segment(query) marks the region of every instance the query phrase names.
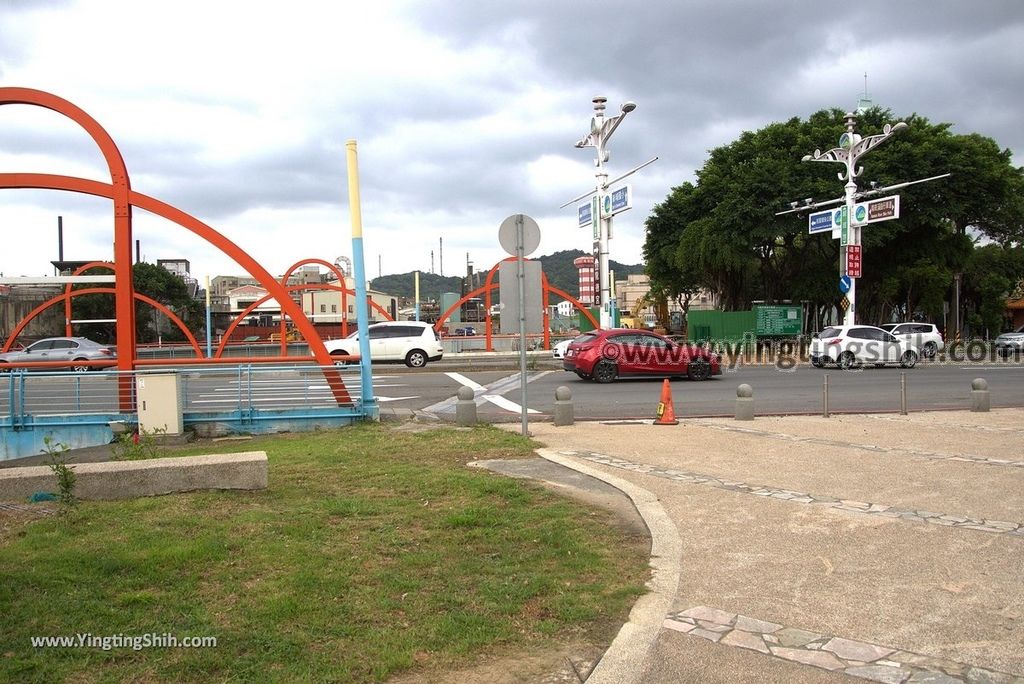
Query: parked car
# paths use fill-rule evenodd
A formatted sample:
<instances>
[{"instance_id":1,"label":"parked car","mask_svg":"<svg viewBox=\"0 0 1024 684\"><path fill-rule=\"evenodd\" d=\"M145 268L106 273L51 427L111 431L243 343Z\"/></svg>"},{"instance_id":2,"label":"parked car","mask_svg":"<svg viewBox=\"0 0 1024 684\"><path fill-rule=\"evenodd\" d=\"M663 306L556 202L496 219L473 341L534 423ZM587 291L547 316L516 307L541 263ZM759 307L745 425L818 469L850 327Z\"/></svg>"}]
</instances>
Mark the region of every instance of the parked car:
<instances>
[{"instance_id":1,"label":"parked car","mask_svg":"<svg viewBox=\"0 0 1024 684\"><path fill-rule=\"evenodd\" d=\"M918 361L919 351L912 341L899 338L876 326L857 325L827 327L812 338L810 350L810 359L813 366L820 368L833 363L845 370L860 364L873 364L878 366L897 363L903 368L912 368Z\"/></svg>"},{"instance_id":2,"label":"parked car","mask_svg":"<svg viewBox=\"0 0 1024 684\"><path fill-rule=\"evenodd\" d=\"M443 355L443 347L439 336L431 325L423 322L405 321L389 321L370 325L368 329L368 338L371 360L375 362L404 362L407 366L417 368L425 366L427 362L440 360ZM344 339L325 341L325 348L339 364L347 363L346 357L360 355L358 330Z\"/></svg>"},{"instance_id":3,"label":"parked car","mask_svg":"<svg viewBox=\"0 0 1024 684\"><path fill-rule=\"evenodd\" d=\"M0 354L0 372L11 371L10 364L17 363L51 361L67 361L73 371L85 372L95 367L87 365L75 365L78 361L112 361L116 359L116 352L114 348L82 337L54 337L42 339L20 350ZM56 367L44 367L33 370L63 370Z\"/></svg>"},{"instance_id":4,"label":"parked car","mask_svg":"<svg viewBox=\"0 0 1024 684\"><path fill-rule=\"evenodd\" d=\"M611 382L620 377L631 376L652 376L687 377L693 380L706 380L723 372L718 354L694 345L674 342L661 335L648 331L625 329L593 330L579 336L568 345L563 362L563 369L577 373L580 378L602 383Z\"/></svg>"},{"instance_id":5,"label":"parked car","mask_svg":"<svg viewBox=\"0 0 1024 684\"><path fill-rule=\"evenodd\" d=\"M452 335L457 336L474 336L478 334L475 328L471 326L467 326L465 327L457 328Z\"/></svg>"},{"instance_id":6,"label":"parked car","mask_svg":"<svg viewBox=\"0 0 1024 684\"><path fill-rule=\"evenodd\" d=\"M1004 357L1021 353L1024 349L1024 324L1012 332L1004 333L996 338L994 345L997 352Z\"/></svg>"},{"instance_id":7,"label":"parked car","mask_svg":"<svg viewBox=\"0 0 1024 684\"><path fill-rule=\"evenodd\" d=\"M552 347L552 356L556 359L563 359L569 346L574 341L570 339L571 340L564 340L557 343Z\"/></svg>"},{"instance_id":8,"label":"parked car","mask_svg":"<svg viewBox=\"0 0 1024 684\"><path fill-rule=\"evenodd\" d=\"M925 323L907 322L895 324L884 324L879 327L897 337L911 342L919 351L922 358L932 358L945 347L942 335L935 324Z\"/></svg>"}]
</instances>

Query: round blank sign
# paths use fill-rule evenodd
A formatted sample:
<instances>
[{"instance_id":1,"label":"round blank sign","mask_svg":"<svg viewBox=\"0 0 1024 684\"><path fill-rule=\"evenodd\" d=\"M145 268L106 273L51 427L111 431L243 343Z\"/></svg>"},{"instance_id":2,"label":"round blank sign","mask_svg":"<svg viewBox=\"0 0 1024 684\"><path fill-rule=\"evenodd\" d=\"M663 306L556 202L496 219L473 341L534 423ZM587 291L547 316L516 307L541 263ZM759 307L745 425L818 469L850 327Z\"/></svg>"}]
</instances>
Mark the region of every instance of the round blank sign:
<instances>
[{"instance_id":1,"label":"round blank sign","mask_svg":"<svg viewBox=\"0 0 1024 684\"><path fill-rule=\"evenodd\" d=\"M499 228L499 243L506 252L513 256L517 256L517 222L521 217L523 232L523 255L527 256L535 251L539 247L541 235L539 227L535 220L525 214L518 214L507 217L501 224Z\"/></svg>"}]
</instances>

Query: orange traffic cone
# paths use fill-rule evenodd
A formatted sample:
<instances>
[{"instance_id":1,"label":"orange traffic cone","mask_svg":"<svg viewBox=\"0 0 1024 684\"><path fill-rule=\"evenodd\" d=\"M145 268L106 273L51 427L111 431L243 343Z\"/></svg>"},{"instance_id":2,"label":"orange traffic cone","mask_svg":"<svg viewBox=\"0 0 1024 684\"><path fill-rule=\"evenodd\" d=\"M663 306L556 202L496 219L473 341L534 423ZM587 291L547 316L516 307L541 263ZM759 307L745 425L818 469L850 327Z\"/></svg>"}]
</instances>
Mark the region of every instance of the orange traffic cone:
<instances>
[{"instance_id":1,"label":"orange traffic cone","mask_svg":"<svg viewBox=\"0 0 1024 684\"><path fill-rule=\"evenodd\" d=\"M653 424L658 425L676 425L680 422L675 417L671 394L670 383L667 377L663 383L661 395L656 414L657 416Z\"/></svg>"}]
</instances>

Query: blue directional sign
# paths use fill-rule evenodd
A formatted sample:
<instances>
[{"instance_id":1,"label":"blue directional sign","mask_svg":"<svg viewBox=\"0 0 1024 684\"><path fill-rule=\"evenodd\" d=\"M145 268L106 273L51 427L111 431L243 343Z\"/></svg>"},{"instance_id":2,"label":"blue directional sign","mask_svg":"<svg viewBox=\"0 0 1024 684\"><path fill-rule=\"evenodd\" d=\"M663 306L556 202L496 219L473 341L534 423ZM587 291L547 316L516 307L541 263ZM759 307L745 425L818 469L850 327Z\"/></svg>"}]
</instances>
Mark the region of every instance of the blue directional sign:
<instances>
[{"instance_id":1,"label":"blue directional sign","mask_svg":"<svg viewBox=\"0 0 1024 684\"><path fill-rule=\"evenodd\" d=\"M848 275L842 275L839 282L839 290L845 294L849 292L852 286L852 278Z\"/></svg>"},{"instance_id":2,"label":"blue directional sign","mask_svg":"<svg viewBox=\"0 0 1024 684\"><path fill-rule=\"evenodd\" d=\"M632 193L630 184L615 190L603 196L602 213L602 217L608 217L631 208Z\"/></svg>"},{"instance_id":3,"label":"blue directional sign","mask_svg":"<svg viewBox=\"0 0 1024 684\"><path fill-rule=\"evenodd\" d=\"M833 226L832 209L824 211L810 214L809 219L809 234L831 231Z\"/></svg>"},{"instance_id":4,"label":"blue directional sign","mask_svg":"<svg viewBox=\"0 0 1024 684\"><path fill-rule=\"evenodd\" d=\"M631 204L631 186L627 185L615 190L610 194L611 202L611 213L615 213L630 208Z\"/></svg>"},{"instance_id":5,"label":"blue directional sign","mask_svg":"<svg viewBox=\"0 0 1024 684\"><path fill-rule=\"evenodd\" d=\"M592 220L591 203L589 200L587 203L583 204L578 207L579 223L581 227L589 225Z\"/></svg>"}]
</instances>

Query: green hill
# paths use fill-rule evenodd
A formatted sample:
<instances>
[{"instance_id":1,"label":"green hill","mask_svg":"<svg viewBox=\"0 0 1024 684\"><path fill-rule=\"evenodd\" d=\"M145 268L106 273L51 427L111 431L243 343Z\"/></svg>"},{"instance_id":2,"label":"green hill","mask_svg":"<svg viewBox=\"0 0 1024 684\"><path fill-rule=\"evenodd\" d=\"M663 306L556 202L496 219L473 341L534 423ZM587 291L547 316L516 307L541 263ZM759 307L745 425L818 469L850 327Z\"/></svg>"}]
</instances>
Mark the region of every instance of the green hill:
<instances>
[{"instance_id":1,"label":"green hill","mask_svg":"<svg viewBox=\"0 0 1024 684\"><path fill-rule=\"evenodd\" d=\"M574 296L578 294L578 273L572 261L586 253L580 250L565 250L538 258L547 277L549 284ZM462 278L455 276L443 277L437 274L420 272L420 294L422 300L436 299L441 292L462 292ZM369 284L372 289L405 298L414 297L414 272L400 274L393 274L372 279ZM630 274L644 273L644 264L625 265L611 259L610 266L617 279Z\"/></svg>"}]
</instances>

